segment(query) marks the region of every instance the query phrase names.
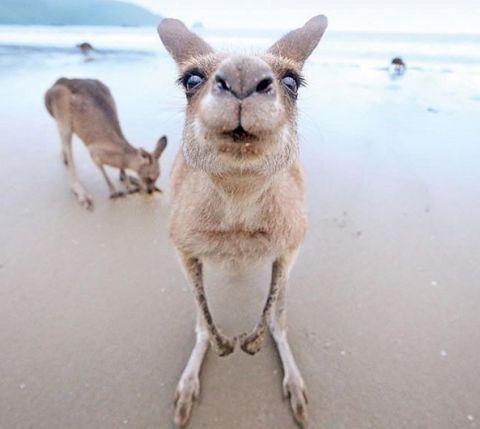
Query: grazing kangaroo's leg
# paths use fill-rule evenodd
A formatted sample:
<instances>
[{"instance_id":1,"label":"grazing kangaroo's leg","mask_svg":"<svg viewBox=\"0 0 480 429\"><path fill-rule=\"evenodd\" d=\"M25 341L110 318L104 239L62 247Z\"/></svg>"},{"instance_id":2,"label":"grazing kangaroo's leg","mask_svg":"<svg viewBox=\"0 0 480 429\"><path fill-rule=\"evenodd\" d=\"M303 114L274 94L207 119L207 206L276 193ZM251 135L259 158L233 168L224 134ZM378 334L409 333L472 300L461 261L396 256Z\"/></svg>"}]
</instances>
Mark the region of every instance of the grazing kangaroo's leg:
<instances>
[{"instance_id":1,"label":"grazing kangaroo's leg","mask_svg":"<svg viewBox=\"0 0 480 429\"><path fill-rule=\"evenodd\" d=\"M216 353L220 356L225 356L230 354L234 351L236 339L231 339L223 335L215 325L208 306L207 299L203 283L202 264L198 258L189 256L180 252L180 260L186 276L193 289L198 309L204 320L209 334L209 339Z\"/></svg>"},{"instance_id":2,"label":"grazing kangaroo's leg","mask_svg":"<svg viewBox=\"0 0 480 429\"><path fill-rule=\"evenodd\" d=\"M117 190L111 181L104 167L104 160L108 158L108 154L106 154L101 150L95 148L90 150L91 157L94 162L100 170L106 182L110 192L110 198L116 198L126 196L125 192L121 191L117 191Z\"/></svg>"},{"instance_id":3,"label":"grazing kangaroo's leg","mask_svg":"<svg viewBox=\"0 0 480 429\"><path fill-rule=\"evenodd\" d=\"M196 341L187 364L181 376L177 386L174 405L175 407L174 421L176 425L183 426L187 423L190 417L194 400L198 399L200 388L200 384L199 375L203 361L209 346L209 333L203 316L197 306L196 339Z\"/></svg>"},{"instance_id":4,"label":"grazing kangaroo's leg","mask_svg":"<svg viewBox=\"0 0 480 429\"><path fill-rule=\"evenodd\" d=\"M110 198L114 198L123 197L127 194L123 191L118 191L113 184L110 179L104 167L101 163L94 159L94 160L96 164L99 168L102 173L103 177L104 177L110 192Z\"/></svg>"},{"instance_id":5,"label":"grazing kangaroo's leg","mask_svg":"<svg viewBox=\"0 0 480 429\"><path fill-rule=\"evenodd\" d=\"M62 143L63 152L65 155L67 161L66 164L68 168L69 175L71 188L73 192L76 196L80 204L84 207L89 210L93 209L93 200L87 193L85 189L79 180L76 171L73 159L72 144L72 129L64 127L59 127L59 131Z\"/></svg>"},{"instance_id":6,"label":"grazing kangaroo's leg","mask_svg":"<svg viewBox=\"0 0 480 429\"><path fill-rule=\"evenodd\" d=\"M139 180L134 177L127 175L124 169L120 169L120 173L119 177L120 181L124 184L126 188L128 193L132 193L139 192L141 188L141 186Z\"/></svg>"},{"instance_id":7,"label":"grazing kangaroo's leg","mask_svg":"<svg viewBox=\"0 0 480 429\"><path fill-rule=\"evenodd\" d=\"M288 279L289 273L295 259L296 252L292 252L281 256L274 261L272 265L272 272L271 283L269 293L263 309L260 320L254 330L250 335L243 334L240 340L242 350L247 353L253 355L261 349L264 343L268 323L271 311L277 300L281 290L285 289Z\"/></svg>"},{"instance_id":8,"label":"grazing kangaroo's leg","mask_svg":"<svg viewBox=\"0 0 480 429\"><path fill-rule=\"evenodd\" d=\"M68 162L67 155L64 148L64 146L62 143L62 156L63 162L65 166L68 166Z\"/></svg>"},{"instance_id":9,"label":"grazing kangaroo's leg","mask_svg":"<svg viewBox=\"0 0 480 429\"><path fill-rule=\"evenodd\" d=\"M306 425L308 418L307 408L308 400L304 381L293 356L287 337L286 314L286 302L285 297L287 288L283 287L279 290L277 301L270 315L269 325L270 331L275 342L282 364L284 373L283 384L283 392L285 397L289 397L292 411L295 418L300 425Z\"/></svg>"}]
</instances>

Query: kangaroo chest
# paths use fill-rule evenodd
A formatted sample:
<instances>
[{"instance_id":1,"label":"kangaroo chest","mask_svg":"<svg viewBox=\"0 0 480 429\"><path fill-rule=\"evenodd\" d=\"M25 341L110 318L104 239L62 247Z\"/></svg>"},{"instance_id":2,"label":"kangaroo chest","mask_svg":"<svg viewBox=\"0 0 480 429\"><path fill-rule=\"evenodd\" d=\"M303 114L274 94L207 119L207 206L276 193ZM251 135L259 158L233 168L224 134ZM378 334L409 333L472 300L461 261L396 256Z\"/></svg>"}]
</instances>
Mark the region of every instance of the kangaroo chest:
<instances>
[{"instance_id":1,"label":"kangaroo chest","mask_svg":"<svg viewBox=\"0 0 480 429\"><path fill-rule=\"evenodd\" d=\"M188 254L222 263L232 263L236 265L254 264L277 257L287 250L298 247L304 235L306 224L305 212L302 198L298 198L299 190L294 185L284 186L280 183L258 189L255 193L236 194L225 192L213 186L200 185L200 181L191 180L191 182L174 195L170 226L170 233L175 246L180 250ZM183 192L188 188L196 192Z\"/></svg>"},{"instance_id":2,"label":"kangaroo chest","mask_svg":"<svg viewBox=\"0 0 480 429\"><path fill-rule=\"evenodd\" d=\"M218 198L217 203L210 206L211 213L205 213L205 218L209 220L199 232L202 236L201 242L206 244L208 256L213 259L245 261L255 259L262 259L270 254L275 244L275 235L266 215L264 198L253 198L240 201Z\"/></svg>"}]
</instances>

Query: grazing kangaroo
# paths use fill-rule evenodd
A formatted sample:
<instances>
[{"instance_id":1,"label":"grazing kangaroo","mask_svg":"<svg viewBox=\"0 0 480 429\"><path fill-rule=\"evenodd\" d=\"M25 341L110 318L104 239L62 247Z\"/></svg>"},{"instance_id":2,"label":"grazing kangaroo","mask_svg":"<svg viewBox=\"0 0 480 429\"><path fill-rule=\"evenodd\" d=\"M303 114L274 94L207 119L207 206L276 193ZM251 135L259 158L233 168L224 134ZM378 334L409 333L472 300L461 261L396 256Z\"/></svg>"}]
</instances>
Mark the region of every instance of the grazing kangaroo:
<instances>
[{"instance_id":1,"label":"grazing kangaroo","mask_svg":"<svg viewBox=\"0 0 480 429\"><path fill-rule=\"evenodd\" d=\"M72 79L60 78L47 92L45 96L45 104L48 111L56 121L61 138L64 161L68 168L70 177L71 187L81 205L88 209L93 209L93 201L79 181L73 161L72 146L72 137L73 133L77 134L87 147L93 160L103 174L109 189L111 198L125 196L126 192L117 190L106 173L104 165L120 168L120 178L124 183L128 192L134 192L140 190L150 193L156 190L155 183L160 174L159 159L167 144L167 139L164 135L159 140L154 151L150 153L141 148L137 149L128 143L123 134L119 123L116 106L108 87L98 80L88 79ZM125 174L126 169L133 170L139 175L140 181Z\"/></svg>"},{"instance_id":2,"label":"grazing kangaroo","mask_svg":"<svg viewBox=\"0 0 480 429\"><path fill-rule=\"evenodd\" d=\"M225 336L215 324L209 308L203 282L202 267L205 260L240 267L251 266L261 261L272 264L270 290L258 323L252 333L239 336L241 349L252 356L262 348L268 327L276 344L284 369L283 389L290 402L295 419L302 425L307 421L307 400L304 382L287 341L285 296L288 277L307 227L304 199L303 171L298 159L297 114L296 102L298 89L304 82L301 72L304 63L318 44L327 26L327 18L319 15L308 21L303 27L288 33L261 55L233 55L217 53L204 41L177 19L163 19L158 28L160 38L180 69L179 81L185 89L187 104L182 148L177 155L172 172L172 210L170 224L170 234L188 281L195 295L197 307L196 343L178 384L176 392L174 422L180 426L186 424L190 416L193 402L199 393L199 375L203 359L210 343L220 357L234 352L236 339Z\"/></svg>"}]
</instances>

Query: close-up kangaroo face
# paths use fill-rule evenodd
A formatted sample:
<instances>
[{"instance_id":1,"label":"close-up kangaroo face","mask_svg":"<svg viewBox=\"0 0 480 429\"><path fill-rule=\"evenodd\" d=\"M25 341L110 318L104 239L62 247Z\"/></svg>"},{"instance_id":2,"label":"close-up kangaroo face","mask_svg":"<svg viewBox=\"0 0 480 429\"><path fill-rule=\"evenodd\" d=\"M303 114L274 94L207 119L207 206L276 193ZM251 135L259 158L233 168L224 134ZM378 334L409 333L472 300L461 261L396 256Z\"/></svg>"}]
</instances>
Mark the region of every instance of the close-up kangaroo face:
<instances>
[{"instance_id":1,"label":"close-up kangaroo face","mask_svg":"<svg viewBox=\"0 0 480 429\"><path fill-rule=\"evenodd\" d=\"M180 81L184 87L188 102L185 147L187 157L190 162L213 173L223 173L238 169L244 172L260 172L265 169L282 168L296 159L297 148L295 140L296 120L296 103L297 91L303 80L297 66L291 62L267 54L262 57L241 55L223 56L214 54L209 56L193 59L182 71Z\"/></svg>"},{"instance_id":2,"label":"close-up kangaroo face","mask_svg":"<svg viewBox=\"0 0 480 429\"><path fill-rule=\"evenodd\" d=\"M298 147L296 135L296 101L299 89L305 81L302 75L303 64L318 43L327 25L326 17L318 16L307 22L304 27L287 34L264 53L259 55L237 55L217 53L201 38L188 30L180 21L172 19L163 20L158 29L162 41L179 66L180 74L178 81L183 87L187 98L186 122L184 132L184 154L188 164L212 174L240 173L245 174L272 174L292 164L297 158Z\"/></svg>"}]
</instances>

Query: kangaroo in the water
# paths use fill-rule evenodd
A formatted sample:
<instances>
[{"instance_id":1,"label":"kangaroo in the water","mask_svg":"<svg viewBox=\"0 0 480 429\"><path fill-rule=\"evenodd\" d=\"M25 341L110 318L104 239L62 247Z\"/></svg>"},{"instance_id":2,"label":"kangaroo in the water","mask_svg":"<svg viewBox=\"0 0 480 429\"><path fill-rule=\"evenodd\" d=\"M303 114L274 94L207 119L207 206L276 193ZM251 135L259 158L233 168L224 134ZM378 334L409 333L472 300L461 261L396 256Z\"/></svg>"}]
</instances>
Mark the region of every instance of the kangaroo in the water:
<instances>
[{"instance_id":1,"label":"kangaroo in the water","mask_svg":"<svg viewBox=\"0 0 480 429\"><path fill-rule=\"evenodd\" d=\"M177 385L174 422L181 427L189 420L194 399L198 396L200 387L199 374L204 357L210 343L218 355L225 356L235 351L236 338L224 335L216 325L210 311L204 287L202 271L205 260L247 268L261 262L271 264L271 281L269 293L257 325L251 333L239 336L241 349L252 356L261 349L268 328L277 346L284 370L283 389L290 402L295 419L302 425L307 422L307 401L305 385L287 340L285 292L290 271L307 228L305 208L303 171L298 158L297 117L296 95L304 82L302 67L319 42L327 26L327 18L319 15L308 21L304 26L287 34L261 55L239 55L218 53L197 35L189 31L183 23L175 19L163 19L158 29L161 40L178 65L187 100L183 145L177 156L172 173L172 206L170 233L184 271L194 293L197 306L196 344Z\"/></svg>"},{"instance_id":2,"label":"kangaroo in the water","mask_svg":"<svg viewBox=\"0 0 480 429\"><path fill-rule=\"evenodd\" d=\"M91 52L95 51L94 50L93 46L89 43L87 42L83 42L83 43L76 45L80 50L87 60L91 59L90 56Z\"/></svg>"},{"instance_id":3,"label":"kangaroo in the water","mask_svg":"<svg viewBox=\"0 0 480 429\"><path fill-rule=\"evenodd\" d=\"M395 74L400 75L406 72L406 65L402 58L398 57L396 57L392 59L390 66L390 71Z\"/></svg>"},{"instance_id":4,"label":"kangaroo in the water","mask_svg":"<svg viewBox=\"0 0 480 429\"><path fill-rule=\"evenodd\" d=\"M140 190L150 193L156 190L155 183L160 174L159 159L167 144L166 136L161 137L152 153L133 147L125 138L120 127L115 103L108 87L98 80L86 79L72 79L60 78L47 92L45 96L45 104L48 111L56 120L61 139L64 161L68 168L70 177L71 187L81 205L88 209L93 209L93 201L78 179L73 160L72 147L72 137L74 133L85 143L93 160L103 174L109 189L111 198L125 196L126 192L117 190L105 171L104 165L120 168L120 177L126 187L127 192L134 192ZM139 181L125 173L125 170L133 170L139 177Z\"/></svg>"}]
</instances>

